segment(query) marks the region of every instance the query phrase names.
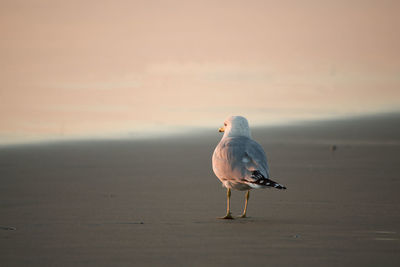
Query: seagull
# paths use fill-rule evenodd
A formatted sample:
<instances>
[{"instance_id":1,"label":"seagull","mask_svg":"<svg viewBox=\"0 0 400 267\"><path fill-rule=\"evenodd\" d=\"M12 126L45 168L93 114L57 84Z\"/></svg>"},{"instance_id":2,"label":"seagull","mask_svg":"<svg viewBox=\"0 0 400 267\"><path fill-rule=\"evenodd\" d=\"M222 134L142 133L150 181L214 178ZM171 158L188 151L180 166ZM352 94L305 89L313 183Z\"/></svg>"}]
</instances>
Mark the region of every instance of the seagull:
<instances>
[{"instance_id":1,"label":"seagull","mask_svg":"<svg viewBox=\"0 0 400 267\"><path fill-rule=\"evenodd\" d=\"M230 116L225 121L223 127L219 128L219 132L224 132L223 137L215 149L212 158L212 165L214 173L222 183L223 186L227 188L227 214L220 219L233 219L230 209L230 203L231 189L242 191L247 190L245 198L245 205L243 213L239 218L246 218L247 206L251 189L264 188L286 189L286 187L269 179L269 170L266 155L261 145L252 139L249 126L247 119L241 116Z\"/></svg>"}]
</instances>

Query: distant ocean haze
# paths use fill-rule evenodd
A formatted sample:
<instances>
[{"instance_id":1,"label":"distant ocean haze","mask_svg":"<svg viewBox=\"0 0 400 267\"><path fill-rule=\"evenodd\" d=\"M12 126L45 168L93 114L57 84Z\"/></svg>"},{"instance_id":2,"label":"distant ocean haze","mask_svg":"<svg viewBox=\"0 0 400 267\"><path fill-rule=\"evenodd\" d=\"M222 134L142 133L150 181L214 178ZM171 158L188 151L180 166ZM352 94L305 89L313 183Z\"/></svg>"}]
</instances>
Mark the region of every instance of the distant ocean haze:
<instances>
[{"instance_id":1,"label":"distant ocean haze","mask_svg":"<svg viewBox=\"0 0 400 267\"><path fill-rule=\"evenodd\" d=\"M129 133L138 136L153 133L173 132L196 127L218 127L228 115L242 115L248 118L251 125L274 125L301 121L397 111L400 107L400 52L400 35L392 33L400 24L400 1L369 1L360 5L358 1L334 2L320 1L238 1L228 4L209 0L198 2L173 0L162 3L151 1L103 1L67 2L42 1L39 6L7 0L0 4L0 27L2 34L0 47L0 143L25 142L50 139L125 135Z\"/></svg>"}]
</instances>

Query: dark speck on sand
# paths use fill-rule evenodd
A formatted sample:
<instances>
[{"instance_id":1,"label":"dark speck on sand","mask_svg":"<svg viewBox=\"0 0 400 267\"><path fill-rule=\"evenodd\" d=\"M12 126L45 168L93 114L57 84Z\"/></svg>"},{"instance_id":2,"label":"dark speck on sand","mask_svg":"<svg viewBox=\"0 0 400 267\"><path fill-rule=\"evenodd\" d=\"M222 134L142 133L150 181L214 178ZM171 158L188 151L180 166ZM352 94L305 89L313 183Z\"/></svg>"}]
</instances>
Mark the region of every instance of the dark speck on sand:
<instances>
[{"instance_id":1,"label":"dark speck on sand","mask_svg":"<svg viewBox=\"0 0 400 267\"><path fill-rule=\"evenodd\" d=\"M225 213L225 191L211 170L211 155L220 138L216 130L187 136L144 141L89 141L17 146L0 148L0 225L0 266L250 266L400 266L400 133L399 114L385 115L297 125L253 129L253 136L267 151L271 175L291 189L286 191L260 190L253 192L250 199L247 219L236 219L228 222L216 219ZM240 215L245 193L233 191L231 204L233 215ZM333 144L341 148L334 155L326 148Z\"/></svg>"}]
</instances>

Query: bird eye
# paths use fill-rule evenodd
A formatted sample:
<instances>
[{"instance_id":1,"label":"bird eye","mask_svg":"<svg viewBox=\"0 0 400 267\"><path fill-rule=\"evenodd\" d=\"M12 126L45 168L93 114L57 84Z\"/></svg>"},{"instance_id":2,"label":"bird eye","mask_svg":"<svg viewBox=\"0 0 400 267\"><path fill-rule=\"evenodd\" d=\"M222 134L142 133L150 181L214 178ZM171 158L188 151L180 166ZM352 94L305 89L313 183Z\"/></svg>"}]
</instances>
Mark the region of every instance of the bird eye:
<instances>
[{"instance_id":1,"label":"bird eye","mask_svg":"<svg viewBox=\"0 0 400 267\"><path fill-rule=\"evenodd\" d=\"M224 123L224 126L227 126L227 123Z\"/></svg>"}]
</instances>

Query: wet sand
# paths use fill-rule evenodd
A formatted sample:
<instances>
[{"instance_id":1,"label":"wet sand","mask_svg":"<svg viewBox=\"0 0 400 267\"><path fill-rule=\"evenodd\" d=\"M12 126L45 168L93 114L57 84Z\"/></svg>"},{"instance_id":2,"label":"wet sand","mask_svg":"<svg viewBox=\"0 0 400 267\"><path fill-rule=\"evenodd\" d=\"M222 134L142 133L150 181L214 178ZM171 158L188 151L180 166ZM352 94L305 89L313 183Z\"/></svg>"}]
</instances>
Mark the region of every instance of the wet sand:
<instances>
[{"instance_id":1,"label":"wet sand","mask_svg":"<svg viewBox=\"0 0 400 267\"><path fill-rule=\"evenodd\" d=\"M221 220L215 218L225 214L226 192L211 170L211 155L221 136L215 131L205 131L200 134L153 140L89 141L17 146L0 148L0 266L274 266L400 266L400 114L343 120L254 129L253 135L267 151L271 174L277 181L287 186L288 191L260 190L251 192L248 211L249 219ZM233 215L239 215L243 209L244 192L232 191L232 204ZM335 152L330 149L332 144L338 145Z\"/></svg>"}]
</instances>

